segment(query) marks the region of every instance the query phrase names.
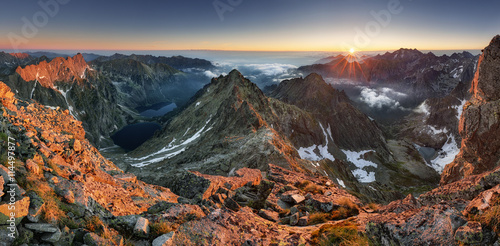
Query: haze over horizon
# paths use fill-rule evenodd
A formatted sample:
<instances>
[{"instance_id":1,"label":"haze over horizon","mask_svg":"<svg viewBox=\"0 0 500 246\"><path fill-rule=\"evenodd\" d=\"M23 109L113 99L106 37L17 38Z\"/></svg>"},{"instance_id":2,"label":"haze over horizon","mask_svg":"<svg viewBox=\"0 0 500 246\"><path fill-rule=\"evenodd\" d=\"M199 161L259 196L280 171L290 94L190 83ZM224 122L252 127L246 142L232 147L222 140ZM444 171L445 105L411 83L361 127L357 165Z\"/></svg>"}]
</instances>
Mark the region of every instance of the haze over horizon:
<instances>
[{"instance_id":1,"label":"haze over horizon","mask_svg":"<svg viewBox=\"0 0 500 246\"><path fill-rule=\"evenodd\" d=\"M3 3L0 19L0 49L15 50L225 50L254 51L345 51L351 48L362 51L394 50L404 47L422 50L465 50L482 49L495 34L499 33L500 16L496 12L500 5L499 1L484 1L480 4L468 1L452 1L437 2L426 0L417 1L403 0L370 1L366 0L338 1L317 0L311 1L289 0L285 2L277 0L270 1L226 0L178 2L170 1L152 1L142 2L130 0L116 2L56 0L46 0L27 2L8 0Z\"/></svg>"}]
</instances>

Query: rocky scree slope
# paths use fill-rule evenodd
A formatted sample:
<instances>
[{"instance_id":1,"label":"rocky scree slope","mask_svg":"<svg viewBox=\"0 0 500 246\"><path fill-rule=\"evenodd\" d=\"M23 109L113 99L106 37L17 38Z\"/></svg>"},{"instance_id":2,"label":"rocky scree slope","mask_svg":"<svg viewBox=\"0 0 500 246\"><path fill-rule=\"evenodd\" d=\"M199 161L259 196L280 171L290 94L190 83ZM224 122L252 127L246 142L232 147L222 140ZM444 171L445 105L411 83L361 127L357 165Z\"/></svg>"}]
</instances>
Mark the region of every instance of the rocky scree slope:
<instances>
[{"instance_id":1,"label":"rocky scree slope","mask_svg":"<svg viewBox=\"0 0 500 246\"><path fill-rule=\"evenodd\" d=\"M1 149L2 163L0 170L0 194L3 200L0 204L0 230L2 245L48 243L55 245L72 245L77 242L83 243L83 235L100 230L100 234L105 234L113 242L123 242L123 238L115 231L99 224L101 220L142 213L159 201L176 202L178 196L172 193L169 189L144 183L131 174L125 173L105 158L86 140L82 123L71 116L69 110L58 109L54 110L34 102L29 102L18 99L6 84L0 82L0 95L2 102L1 142L7 147L7 141L14 142L12 167L7 160L6 148ZM17 232L15 231L15 240L8 236L9 203L11 194L6 192L14 187Z\"/></svg>"},{"instance_id":2,"label":"rocky scree slope","mask_svg":"<svg viewBox=\"0 0 500 246\"><path fill-rule=\"evenodd\" d=\"M174 188L178 192L186 196L199 197L199 202L175 195L169 189L144 183L131 174L125 173L103 157L85 138L85 133L80 122L74 119L67 110L54 110L36 103L19 100L5 84L0 83L0 95L2 103L2 142L6 142L10 136L16 140L15 181L9 179L9 171L4 165L0 166L1 197L0 210L2 245L42 244L54 245L229 245L259 244L264 245L317 245L323 238L324 228L347 229L352 237L358 237L356 223L342 221L366 210L358 199L323 176L291 171L275 165L269 165L263 177L261 170L245 168L238 169L229 177L209 175L196 172L185 172ZM7 220L9 211L5 200L11 187L16 187L16 228L15 239L10 239ZM2 157L8 155L2 150Z\"/></svg>"}]
</instances>

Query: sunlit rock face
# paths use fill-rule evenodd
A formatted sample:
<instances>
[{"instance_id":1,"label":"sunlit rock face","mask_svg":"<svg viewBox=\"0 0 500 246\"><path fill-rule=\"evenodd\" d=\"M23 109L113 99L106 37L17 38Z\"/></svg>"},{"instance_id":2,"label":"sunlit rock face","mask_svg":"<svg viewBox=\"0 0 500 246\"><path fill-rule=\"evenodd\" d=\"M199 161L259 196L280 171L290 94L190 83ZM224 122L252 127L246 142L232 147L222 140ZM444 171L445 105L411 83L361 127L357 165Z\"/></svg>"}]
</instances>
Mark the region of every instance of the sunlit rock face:
<instances>
[{"instance_id":1,"label":"sunlit rock face","mask_svg":"<svg viewBox=\"0 0 500 246\"><path fill-rule=\"evenodd\" d=\"M459 125L459 131L462 138L461 151L454 161L445 168L442 176L441 183L446 184L468 176L491 170L499 166L500 154L500 140L498 137L500 134L500 75L498 71L500 71L500 36L496 36L484 50L479 60L478 68L471 86L471 90L472 98L465 104L464 109Z\"/></svg>"}]
</instances>

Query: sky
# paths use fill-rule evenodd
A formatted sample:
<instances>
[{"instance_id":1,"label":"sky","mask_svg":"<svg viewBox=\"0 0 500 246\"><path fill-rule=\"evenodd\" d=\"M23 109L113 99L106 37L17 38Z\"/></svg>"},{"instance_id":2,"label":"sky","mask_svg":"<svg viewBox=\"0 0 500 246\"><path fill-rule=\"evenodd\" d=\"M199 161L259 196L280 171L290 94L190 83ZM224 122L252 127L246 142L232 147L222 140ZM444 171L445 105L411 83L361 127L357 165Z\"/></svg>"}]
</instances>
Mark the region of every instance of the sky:
<instances>
[{"instance_id":1,"label":"sky","mask_svg":"<svg viewBox=\"0 0 500 246\"><path fill-rule=\"evenodd\" d=\"M178 0L123 0L117 1L85 0L3 0L0 4L0 49L9 50L192 50L299 51L344 51L353 48L359 51L394 50L402 47L426 50L455 50L480 49L486 46L494 35L500 34L500 0L475 1L399 0Z\"/></svg>"}]
</instances>

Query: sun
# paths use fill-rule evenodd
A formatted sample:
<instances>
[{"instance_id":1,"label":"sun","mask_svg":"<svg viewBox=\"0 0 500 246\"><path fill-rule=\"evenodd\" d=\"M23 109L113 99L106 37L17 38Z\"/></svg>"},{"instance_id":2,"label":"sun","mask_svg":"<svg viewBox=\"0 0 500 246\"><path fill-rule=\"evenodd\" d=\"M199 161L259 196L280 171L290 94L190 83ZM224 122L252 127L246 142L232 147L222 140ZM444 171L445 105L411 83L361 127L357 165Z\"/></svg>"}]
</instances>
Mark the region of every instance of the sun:
<instances>
[{"instance_id":1,"label":"sun","mask_svg":"<svg viewBox=\"0 0 500 246\"><path fill-rule=\"evenodd\" d=\"M350 48L349 52L351 53L349 54L354 54L356 50L354 48Z\"/></svg>"}]
</instances>

